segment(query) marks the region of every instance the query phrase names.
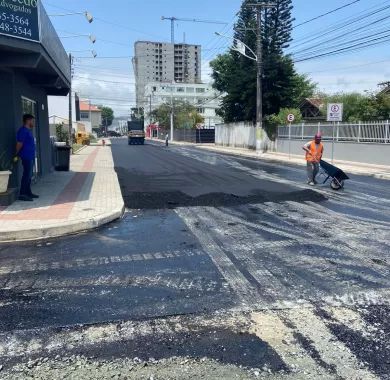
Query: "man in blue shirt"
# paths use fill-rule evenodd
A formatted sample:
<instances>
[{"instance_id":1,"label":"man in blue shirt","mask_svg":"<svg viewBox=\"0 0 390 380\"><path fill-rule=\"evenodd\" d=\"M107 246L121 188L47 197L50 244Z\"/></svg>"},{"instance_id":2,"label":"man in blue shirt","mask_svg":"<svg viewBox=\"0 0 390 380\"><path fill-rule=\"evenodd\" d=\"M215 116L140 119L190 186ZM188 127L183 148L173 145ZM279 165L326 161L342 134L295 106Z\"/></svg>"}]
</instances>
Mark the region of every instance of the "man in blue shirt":
<instances>
[{"instance_id":1,"label":"man in blue shirt","mask_svg":"<svg viewBox=\"0 0 390 380\"><path fill-rule=\"evenodd\" d=\"M19 157L21 159L23 168L23 174L21 182L20 193L19 200L24 201L33 201L34 198L38 198L40 197L32 193L31 186L31 182L33 174L33 170L35 159L36 152L35 141L32 131L34 127L34 123L35 117L29 114L25 114L23 117L23 126L19 129L17 133L16 156L16 161Z\"/></svg>"}]
</instances>

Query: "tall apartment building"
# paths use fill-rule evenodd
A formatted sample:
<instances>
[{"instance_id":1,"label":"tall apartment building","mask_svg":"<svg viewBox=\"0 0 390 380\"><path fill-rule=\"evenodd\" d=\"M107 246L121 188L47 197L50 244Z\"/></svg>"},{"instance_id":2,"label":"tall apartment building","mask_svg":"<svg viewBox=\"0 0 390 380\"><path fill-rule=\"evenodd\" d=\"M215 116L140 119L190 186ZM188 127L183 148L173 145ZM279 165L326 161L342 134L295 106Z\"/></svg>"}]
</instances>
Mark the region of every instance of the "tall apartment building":
<instances>
[{"instance_id":1,"label":"tall apartment building","mask_svg":"<svg viewBox=\"0 0 390 380\"><path fill-rule=\"evenodd\" d=\"M135 74L136 86L136 99L137 107L143 107L146 101L145 96L145 86L149 83L153 82L170 83L201 83L201 46L197 45L179 44L145 41L136 41L134 51L133 65Z\"/></svg>"}]
</instances>

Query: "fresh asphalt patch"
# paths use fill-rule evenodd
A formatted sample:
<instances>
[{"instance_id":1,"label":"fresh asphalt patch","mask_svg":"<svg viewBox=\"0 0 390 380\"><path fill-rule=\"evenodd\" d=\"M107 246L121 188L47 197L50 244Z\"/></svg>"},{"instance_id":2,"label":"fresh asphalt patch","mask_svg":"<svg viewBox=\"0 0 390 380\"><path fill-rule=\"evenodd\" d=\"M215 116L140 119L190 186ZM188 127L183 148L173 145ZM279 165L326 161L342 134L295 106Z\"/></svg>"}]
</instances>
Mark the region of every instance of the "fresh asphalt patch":
<instances>
[{"instance_id":1,"label":"fresh asphalt patch","mask_svg":"<svg viewBox=\"0 0 390 380\"><path fill-rule=\"evenodd\" d=\"M149 145L138 147L129 147L122 142L116 142L113 151L115 166L126 207L130 209L170 209L180 207L209 206L213 207L226 206L235 206L243 204L290 201L302 202L307 201L320 202L326 199L324 195L311 189L301 189L292 185L275 182L268 179L255 178L246 172L232 167L223 160L218 161L204 159L205 152L198 152L196 158L180 154L158 145Z\"/></svg>"}]
</instances>

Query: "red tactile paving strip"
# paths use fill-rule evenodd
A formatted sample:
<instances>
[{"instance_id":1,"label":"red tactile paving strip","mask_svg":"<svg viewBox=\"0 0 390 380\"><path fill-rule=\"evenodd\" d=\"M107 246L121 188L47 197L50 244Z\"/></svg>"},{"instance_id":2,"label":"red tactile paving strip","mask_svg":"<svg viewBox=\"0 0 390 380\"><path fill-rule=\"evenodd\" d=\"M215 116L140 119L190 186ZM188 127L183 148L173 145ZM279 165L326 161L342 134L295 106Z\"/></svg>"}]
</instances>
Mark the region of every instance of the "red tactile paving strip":
<instances>
[{"instance_id":1,"label":"red tactile paving strip","mask_svg":"<svg viewBox=\"0 0 390 380\"><path fill-rule=\"evenodd\" d=\"M29 220L30 221L37 221L41 220L45 221L50 220L55 220L66 219L68 218L89 175L93 167L94 162L98 153L99 148L96 148L88 157L85 161L83 166L80 172L74 174L74 175L55 200L53 204L47 208L43 209L32 209L10 214L5 214L1 212L6 210L6 208L0 209L0 221L8 220L17 221Z\"/></svg>"}]
</instances>

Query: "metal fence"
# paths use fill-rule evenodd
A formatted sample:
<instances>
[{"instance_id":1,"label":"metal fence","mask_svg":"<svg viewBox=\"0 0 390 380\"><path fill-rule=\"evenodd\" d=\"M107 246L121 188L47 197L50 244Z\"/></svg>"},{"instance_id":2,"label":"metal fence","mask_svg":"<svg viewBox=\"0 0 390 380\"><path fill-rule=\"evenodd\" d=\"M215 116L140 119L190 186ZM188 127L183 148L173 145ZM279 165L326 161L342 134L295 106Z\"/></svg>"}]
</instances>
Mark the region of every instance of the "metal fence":
<instances>
[{"instance_id":1,"label":"metal fence","mask_svg":"<svg viewBox=\"0 0 390 380\"><path fill-rule=\"evenodd\" d=\"M282 126L278 127L278 139L292 139L305 140L312 139L316 133L321 133L324 141L329 141L349 142L365 143L390 144L390 125L389 121L383 121L379 122L340 123L326 123L306 124L306 123Z\"/></svg>"}]
</instances>

